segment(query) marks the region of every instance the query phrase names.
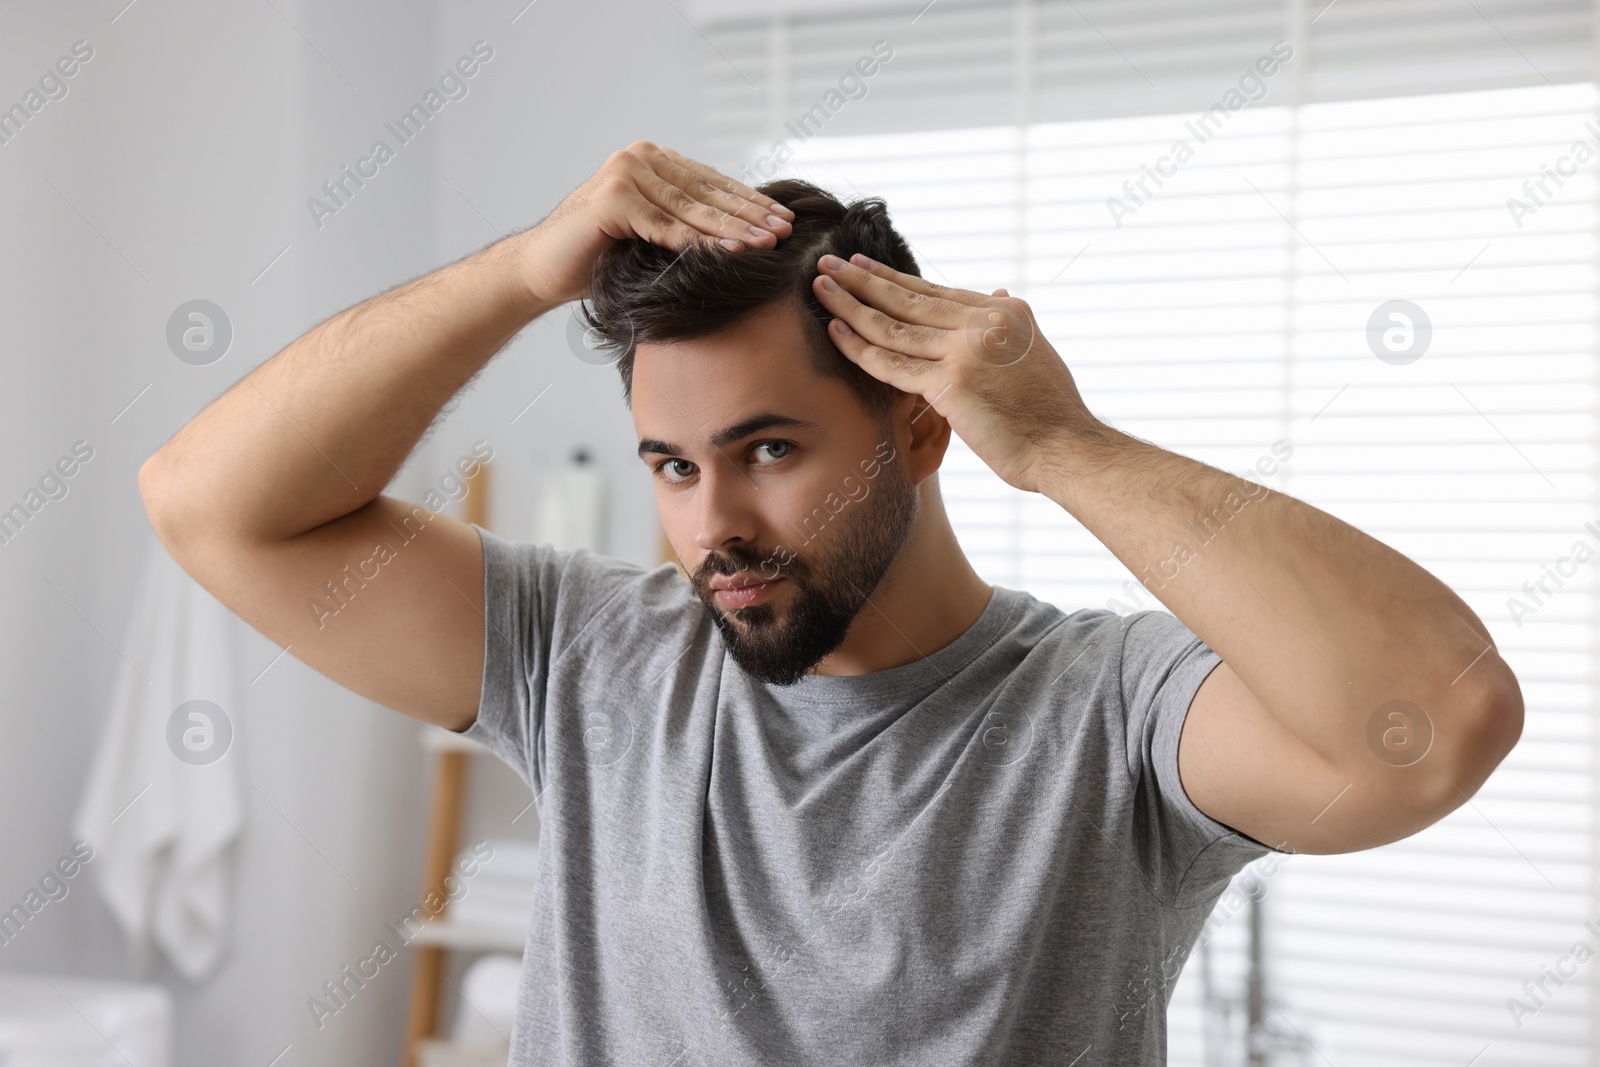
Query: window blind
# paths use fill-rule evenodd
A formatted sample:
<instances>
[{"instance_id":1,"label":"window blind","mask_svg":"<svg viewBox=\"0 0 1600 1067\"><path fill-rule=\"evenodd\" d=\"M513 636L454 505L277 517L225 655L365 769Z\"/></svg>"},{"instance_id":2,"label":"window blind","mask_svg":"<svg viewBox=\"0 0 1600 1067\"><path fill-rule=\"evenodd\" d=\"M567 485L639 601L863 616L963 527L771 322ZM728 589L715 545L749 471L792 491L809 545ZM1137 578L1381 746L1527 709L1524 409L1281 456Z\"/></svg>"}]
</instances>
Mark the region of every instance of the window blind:
<instances>
[{"instance_id":1,"label":"window blind","mask_svg":"<svg viewBox=\"0 0 1600 1067\"><path fill-rule=\"evenodd\" d=\"M1029 301L1098 416L1160 445L1234 472L1273 470L1261 480L1341 517L1417 560L1457 591L1485 621L1522 683L1528 713L1522 742L1480 792L1444 821L1401 843L1343 857L1292 856L1264 874L1269 1017L1285 1038L1280 1063L1538 1065L1586 1065L1600 1058L1600 962L1573 950L1600 952L1600 747L1596 734L1598 558L1576 563L1579 541L1600 553L1600 363L1596 352L1597 158L1576 146L1600 147L1592 3L1374 2L1186 4L1033 3L860 9L828 14L706 15L707 128L721 168L751 178L780 141L790 150L774 172L807 177L846 196L883 195L928 277L983 292L1003 284ZM1062 606L1135 610L1160 606L1094 538L1049 500L1012 491L955 441L940 479L961 543L986 580L1027 589ZM1172 1064L1244 1063L1208 1057L1197 954L1173 988L1169 1022ZM1205 938L1219 994L1243 991L1244 920L1237 891L1220 906ZM895 52L814 134L801 138L786 127L880 39ZM1295 53L1203 142L1185 131L1280 39ZM1419 357L1385 346L1386 306L1399 299L1419 307L1432 330ZM1137 201L1126 190L1186 136L1194 152Z\"/></svg>"},{"instance_id":2,"label":"window blind","mask_svg":"<svg viewBox=\"0 0 1600 1067\"><path fill-rule=\"evenodd\" d=\"M827 136L1194 112L1213 103L1279 38L1295 53L1269 103L1323 102L1588 81L1594 77L1595 12L1592 0L1221 0L1201 5L1175 0L910 0L906 4L858 3L822 14L791 0L704 0L694 8L703 20L707 132L714 157L742 159L752 146L781 137L803 144L783 127L818 105L874 41L886 41L895 54L881 73L865 80L865 95L829 110Z\"/></svg>"}]
</instances>

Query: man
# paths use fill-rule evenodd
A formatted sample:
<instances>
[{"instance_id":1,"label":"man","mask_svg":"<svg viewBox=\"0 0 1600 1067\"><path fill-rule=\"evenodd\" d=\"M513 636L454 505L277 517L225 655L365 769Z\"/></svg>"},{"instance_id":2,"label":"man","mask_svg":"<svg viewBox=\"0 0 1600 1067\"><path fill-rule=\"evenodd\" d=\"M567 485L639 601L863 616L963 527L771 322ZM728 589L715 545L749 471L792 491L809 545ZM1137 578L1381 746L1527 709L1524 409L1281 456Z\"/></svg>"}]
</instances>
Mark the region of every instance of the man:
<instances>
[{"instance_id":1,"label":"man","mask_svg":"<svg viewBox=\"0 0 1600 1067\"><path fill-rule=\"evenodd\" d=\"M1024 301L928 284L877 200L845 206L803 181L749 188L677 153L641 141L617 153L538 226L330 318L241 380L144 464L139 480L156 531L182 565L233 610L319 671L387 706L484 741L528 781L539 803L543 860L512 1047L513 1064L1163 1064L1167 995L1213 903L1242 865L1270 852L1338 853L1388 844L1434 823L1473 794L1521 734L1522 694L1480 621L1450 589L1405 557L1314 507L1120 432L1092 416ZM532 318L587 296L592 329L614 349L667 536L689 574L506 539L379 494L445 403ZM1091 531L1174 612L1069 613L977 577L944 515L936 474L953 431L1009 485L1048 497ZM407 523L416 531L334 621L319 618L306 601Z\"/></svg>"}]
</instances>

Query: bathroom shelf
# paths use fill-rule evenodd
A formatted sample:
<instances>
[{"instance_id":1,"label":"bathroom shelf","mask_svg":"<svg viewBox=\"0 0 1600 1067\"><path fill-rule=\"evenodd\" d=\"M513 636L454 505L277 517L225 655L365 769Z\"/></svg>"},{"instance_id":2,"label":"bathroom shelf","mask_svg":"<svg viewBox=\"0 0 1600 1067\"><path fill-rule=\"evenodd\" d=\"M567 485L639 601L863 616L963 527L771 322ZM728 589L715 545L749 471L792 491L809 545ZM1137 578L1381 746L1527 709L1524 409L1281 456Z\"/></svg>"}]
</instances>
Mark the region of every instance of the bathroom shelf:
<instances>
[{"instance_id":1,"label":"bathroom shelf","mask_svg":"<svg viewBox=\"0 0 1600 1067\"><path fill-rule=\"evenodd\" d=\"M496 1060L450 1058L455 1045L438 1039L441 994L447 983L445 976L446 954L452 951L508 950L521 953L527 930L450 921L447 906L419 930L412 943L415 958L403 1058L404 1067L443 1067L448 1064L506 1063L503 1056ZM434 762L429 823L419 900L427 900L431 894L447 895L446 880L457 857L470 760L489 749L443 727L428 727L421 733L421 742ZM464 478L467 487L462 519L487 529L488 467L480 464L473 474Z\"/></svg>"},{"instance_id":2,"label":"bathroom shelf","mask_svg":"<svg viewBox=\"0 0 1600 1067\"><path fill-rule=\"evenodd\" d=\"M481 744L449 729L434 726L427 728L423 734L423 746L431 752L461 752L475 754L486 754L490 751Z\"/></svg>"},{"instance_id":3,"label":"bathroom shelf","mask_svg":"<svg viewBox=\"0 0 1600 1067\"><path fill-rule=\"evenodd\" d=\"M403 1062L405 1067L444 1067L450 1065L504 1064L504 1058L486 1060L484 1050L443 1041L437 1037L447 952L453 951L506 951L522 954L528 932L527 924L469 923L451 921L447 909L423 926L412 941L416 953ZM425 900L430 892L443 892L446 877L457 856L470 759L491 752L487 747L443 727L429 727L421 734L421 742L436 764L430 803L430 818L420 898ZM464 479L467 484L463 520L488 529L488 465L480 465L473 475ZM663 531L658 529L658 562L675 564L681 574L686 574Z\"/></svg>"},{"instance_id":4,"label":"bathroom shelf","mask_svg":"<svg viewBox=\"0 0 1600 1067\"><path fill-rule=\"evenodd\" d=\"M525 923L492 924L454 921L442 918L425 925L413 937L410 943L465 950L484 950L522 952L529 928Z\"/></svg>"},{"instance_id":5,"label":"bathroom shelf","mask_svg":"<svg viewBox=\"0 0 1600 1067\"><path fill-rule=\"evenodd\" d=\"M508 1051L431 1039L422 1039L417 1046L417 1057L418 1067L506 1067Z\"/></svg>"}]
</instances>

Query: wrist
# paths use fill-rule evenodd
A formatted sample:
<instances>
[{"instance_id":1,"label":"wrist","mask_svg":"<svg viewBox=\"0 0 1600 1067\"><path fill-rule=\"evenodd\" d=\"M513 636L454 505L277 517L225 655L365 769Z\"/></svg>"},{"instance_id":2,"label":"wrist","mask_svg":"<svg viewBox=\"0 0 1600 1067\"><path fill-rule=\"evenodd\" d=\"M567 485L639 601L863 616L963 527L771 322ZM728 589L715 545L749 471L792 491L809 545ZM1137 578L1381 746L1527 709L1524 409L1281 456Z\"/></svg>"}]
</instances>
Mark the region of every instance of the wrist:
<instances>
[{"instance_id":1,"label":"wrist","mask_svg":"<svg viewBox=\"0 0 1600 1067\"><path fill-rule=\"evenodd\" d=\"M1148 442L1131 436L1090 415L1065 425L1053 435L1044 446L1037 481L1039 492L1071 513L1076 514L1077 503L1089 486L1108 472L1126 466L1138 450L1148 446Z\"/></svg>"},{"instance_id":2,"label":"wrist","mask_svg":"<svg viewBox=\"0 0 1600 1067\"><path fill-rule=\"evenodd\" d=\"M513 308L529 322L565 302L551 297L540 285L540 269L529 247L529 238L533 231L527 230L507 237L489 248L496 258L497 270L503 275L507 289L507 297Z\"/></svg>"}]
</instances>

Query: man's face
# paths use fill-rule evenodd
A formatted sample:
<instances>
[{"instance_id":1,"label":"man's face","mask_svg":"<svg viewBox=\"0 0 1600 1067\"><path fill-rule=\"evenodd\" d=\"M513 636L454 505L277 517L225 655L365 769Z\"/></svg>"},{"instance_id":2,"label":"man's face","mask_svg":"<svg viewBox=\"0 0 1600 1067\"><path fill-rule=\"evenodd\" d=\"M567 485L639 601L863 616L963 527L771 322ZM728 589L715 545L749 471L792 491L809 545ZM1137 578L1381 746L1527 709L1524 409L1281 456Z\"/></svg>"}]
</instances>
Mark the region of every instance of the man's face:
<instances>
[{"instance_id":1,"label":"man's face","mask_svg":"<svg viewBox=\"0 0 1600 1067\"><path fill-rule=\"evenodd\" d=\"M905 475L888 421L869 416L846 383L814 372L798 306L782 301L711 337L667 345L638 345L633 365L632 410L642 458L653 473L663 527L736 662L751 676L772 684L791 685L837 647L907 539L917 514L917 492Z\"/></svg>"}]
</instances>

